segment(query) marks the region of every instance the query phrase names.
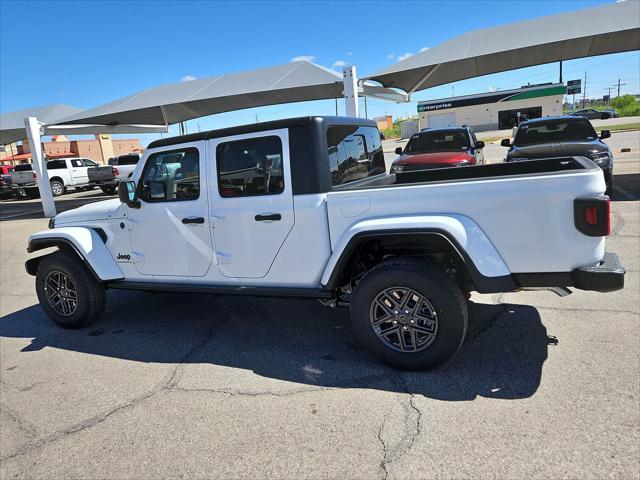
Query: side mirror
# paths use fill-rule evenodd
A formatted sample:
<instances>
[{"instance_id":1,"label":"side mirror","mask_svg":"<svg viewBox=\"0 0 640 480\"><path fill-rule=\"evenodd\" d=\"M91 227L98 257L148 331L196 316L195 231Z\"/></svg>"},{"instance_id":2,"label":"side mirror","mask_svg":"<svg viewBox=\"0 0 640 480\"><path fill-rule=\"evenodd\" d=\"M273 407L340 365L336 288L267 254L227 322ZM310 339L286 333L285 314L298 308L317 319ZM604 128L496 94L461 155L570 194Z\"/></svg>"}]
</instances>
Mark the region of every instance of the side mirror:
<instances>
[{"instance_id":1,"label":"side mirror","mask_svg":"<svg viewBox=\"0 0 640 480\"><path fill-rule=\"evenodd\" d=\"M503 139L501 142L501 146L506 147L511 147L511 143L509 139Z\"/></svg>"},{"instance_id":2,"label":"side mirror","mask_svg":"<svg viewBox=\"0 0 640 480\"><path fill-rule=\"evenodd\" d=\"M600 134L599 138L602 139L610 138L611 137L611 133L610 130L602 130L600 133Z\"/></svg>"},{"instance_id":3,"label":"side mirror","mask_svg":"<svg viewBox=\"0 0 640 480\"><path fill-rule=\"evenodd\" d=\"M395 154L401 155L403 152L403 151L402 147L397 147L395 150Z\"/></svg>"},{"instance_id":4,"label":"side mirror","mask_svg":"<svg viewBox=\"0 0 640 480\"><path fill-rule=\"evenodd\" d=\"M476 149L481 149L485 148L485 143L482 141L476 141L475 146Z\"/></svg>"},{"instance_id":5,"label":"side mirror","mask_svg":"<svg viewBox=\"0 0 640 480\"><path fill-rule=\"evenodd\" d=\"M140 208L140 203L138 200L137 195L136 186L134 181L125 181L119 183L118 188L118 194L120 202L123 203L132 208Z\"/></svg>"}]
</instances>

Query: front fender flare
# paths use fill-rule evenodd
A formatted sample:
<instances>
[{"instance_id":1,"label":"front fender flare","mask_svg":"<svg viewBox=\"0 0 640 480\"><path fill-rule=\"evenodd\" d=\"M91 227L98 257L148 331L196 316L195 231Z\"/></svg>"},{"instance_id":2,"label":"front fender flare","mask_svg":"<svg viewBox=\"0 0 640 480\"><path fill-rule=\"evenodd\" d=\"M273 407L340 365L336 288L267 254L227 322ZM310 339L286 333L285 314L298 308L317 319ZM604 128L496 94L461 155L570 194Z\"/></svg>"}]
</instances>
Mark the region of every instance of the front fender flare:
<instances>
[{"instance_id":1,"label":"front fender flare","mask_svg":"<svg viewBox=\"0 0 640 480\"><path fill-rule=\"evenodd\" d=\"M98 233L94 229L83 227L61 227L35 233L29 237L27 249L29 253L50 247L69 247L77 253L96 277L102 281L107 281L125 278L122 271ZM39 263L37 258L28 261L26 266L28 273L35 275L34 267Z\"/></svg>"},{"instance_id":2,"label":"front fender flare","mask_svg":"<svg viewBox=\"0 0 640 480\"><path fill-rule=\"evenodd\" d=\"M361 241L379 236L391 235L414 234L439 235L447 239L464 260L475 284L479 291L508 291L516 288L508 268L496 249L478 225L471 219L461 215L452 214L447 215L394 217L364 220L353 225L340 237L322 275L321 284L326 287L336 288L335 282L344 263Z\"/></svg>"}]
</instances>

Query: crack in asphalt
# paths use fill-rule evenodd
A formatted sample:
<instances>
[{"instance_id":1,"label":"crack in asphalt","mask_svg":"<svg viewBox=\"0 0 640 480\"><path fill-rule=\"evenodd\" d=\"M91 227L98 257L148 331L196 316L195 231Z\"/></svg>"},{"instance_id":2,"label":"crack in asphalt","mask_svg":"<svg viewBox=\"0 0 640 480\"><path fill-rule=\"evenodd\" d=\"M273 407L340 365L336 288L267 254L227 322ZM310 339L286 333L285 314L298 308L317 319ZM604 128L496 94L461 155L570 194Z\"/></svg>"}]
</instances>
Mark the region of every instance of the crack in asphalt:
<instances>
[{"instance_id":1,"label":"crack in asphalt","mask_svg":"<svg viewBox=\"0 0 640 480\"><path fill-rule=\"evenodd\" d=\"M387 441L384 440L383 434L390 412L387 412L378 431L378 438L382 446L383 454L380 462L381 478L387 479L389 472L389 467L392 463L396 462L409 453L418 438L422 432L422 413L415 403L415 395L409 389L406 378L400 374L397 378L404 391L404 396L398 393L397 398L404 400L408 395L408 402L401 401L400 403L406 414L403 424L407 427L402 434L397 440L397 445L392 448Z\"/></svg>"},{"instance_id":2,"label":"crack in asphalt","mask_svg":"<svg viewBox=\"0 0 640 480\"><path fill-rule=\"evenodd\" d=\"M115 414L133 407L153 397L161 392L172 388L180 378L178 374L182 366L191 359L198 355L199 353L213 337L217 327L229 320L230 316L225 319L211 324L204 339L193 346L178 363L168 376L152 390L144 394L134 398L115 407L62 430L43 437L36 441L29 443L15 453L11 455L0 458L2 462L33 452L70 435L86 430L104 422L110 417Z\"/></svg>"},{"instance_id":3,"label":"crack in asphalt","mask_svg":"<svg viewBox=\"0 0 640 480\"><path fill-rule=\"evenodd\" d=\"M165 389L174 392L197 392L244 397L257 397L266 396L285 397L308 393L312 393L337 390L336 388L311 388L295 390L287 392L274 392L270 391L258 392L236 391L221 389L191 388L187 388L174 386Z\"/></svg>"},{"instance_id":4,"label":"crack in asphalt","mask_svg":"<svg viewBox=\"0 0 640 480\"><path fill-rule=\"evenodd\" d=\"M32 424L25 420L19 415L5 404L0 402L0 413L3 413L9 417L18 427L20 431L22 431L27 438L35 438L37 435L37 429Z\"/></svg>"}]
</instances>

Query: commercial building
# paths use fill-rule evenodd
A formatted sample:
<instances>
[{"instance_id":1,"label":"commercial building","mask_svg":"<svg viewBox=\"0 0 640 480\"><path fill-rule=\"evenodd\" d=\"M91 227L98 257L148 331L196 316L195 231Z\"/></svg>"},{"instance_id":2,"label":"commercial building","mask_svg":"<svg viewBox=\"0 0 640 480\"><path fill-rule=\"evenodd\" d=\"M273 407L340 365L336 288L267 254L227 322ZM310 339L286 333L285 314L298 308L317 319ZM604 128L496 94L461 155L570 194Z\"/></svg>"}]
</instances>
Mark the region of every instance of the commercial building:
<instances>
[{"instance_id":1,"label":"commercial building","mask_svg":"<svg viewBox=\"0 0 640 480\"><path fill-rule=\"evenodd\" d=\"M112 157L135 152L143 152L138 139L112 139L111 135L105 134L98 134L94 139L80 140L69 140L66 136L60 135L52 137L51 141L42 143L47 158L79 157L90 158L100 163L107 163L108 159ZM31 151L29 143L26 139L20 144L5 145L4 152L0 152L0 164L18 164L31 162Z\"/></svg>"},{"instance_id":2,"label":"commercial building","mask_svg":"<svg viewBox=\"0 0 640 480\"><path fill-rule=\"evenodd\" d=\"M393 120L391 115L384 115L386 116L375 117L374 120L376 123L379 130L388 129L394 128L393 127Z\"/></svg>"},{"instance_id":3,"label":"commercial building","mask_svg":"<svg viewBox=\"0 0 640 480\"><path fill-rule=\"evenodd\" d=\"M476 131L506 129L513 127L517 122L518 116L530 119L562 114L563 97L566 93L566 87L563 83L526 86L516 89L418 102L419 128L434 128L465 124L473 127Z\"/></svg>"}]
</instances>

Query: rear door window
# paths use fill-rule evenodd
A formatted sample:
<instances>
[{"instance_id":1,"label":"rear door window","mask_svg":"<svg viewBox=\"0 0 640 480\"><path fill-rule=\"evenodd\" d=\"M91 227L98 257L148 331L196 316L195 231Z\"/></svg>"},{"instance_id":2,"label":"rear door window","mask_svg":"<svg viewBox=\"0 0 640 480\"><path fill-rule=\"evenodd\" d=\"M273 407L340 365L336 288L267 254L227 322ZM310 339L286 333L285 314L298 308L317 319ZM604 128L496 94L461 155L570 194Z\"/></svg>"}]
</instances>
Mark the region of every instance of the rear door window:
<instances>
[{"instance_id":1,"label":"rear door window","mask_svg":"<svg viewBox=\"0 0 640 480\"><path fill-rule=\"evenodd\" d=\"M327 129L327 138L329 162L333 187L379 174L385 173L385 164L379 132L375 127L361 126L332 126Z\"/></svg>"},{"instance_id":2,"label":"rear door window","mask_svg":"<svg viewBox=\"0 0 640 480\"><path fill-rule=\"evenodd\" d=\"M118 165L136 165L138 162L140 158L138 155L123 155L119 157L118 156L116 163Z\"/></svg>"},{"instance_id":3,"label":"rear door window","mask_svg":"<svg viewBox=\"0 0 640 480\"><path fill-rule=\"evenodd\" d=\"M221 143L216 147L216 158L219 194L222 198L245 196L270 195L281 194L284 190L284 176L282 142L278 136L268 136Z\"/></svg>"},{"instance_id":4,"label":"rear door window","mask_svg":"<svg viewBox=\"0 0 640 480\"><path fill-rule=\"evenodd\" d=\"M59 169L63 169L67 168L66 161L64 160L52 160L48 162L47 163L47 169L50 170Z\"/></svg>"}]
</instances>

